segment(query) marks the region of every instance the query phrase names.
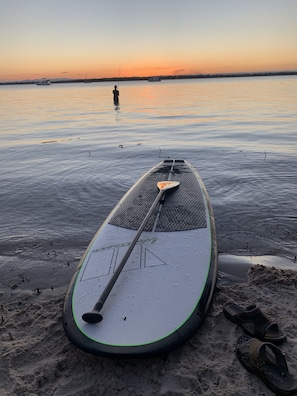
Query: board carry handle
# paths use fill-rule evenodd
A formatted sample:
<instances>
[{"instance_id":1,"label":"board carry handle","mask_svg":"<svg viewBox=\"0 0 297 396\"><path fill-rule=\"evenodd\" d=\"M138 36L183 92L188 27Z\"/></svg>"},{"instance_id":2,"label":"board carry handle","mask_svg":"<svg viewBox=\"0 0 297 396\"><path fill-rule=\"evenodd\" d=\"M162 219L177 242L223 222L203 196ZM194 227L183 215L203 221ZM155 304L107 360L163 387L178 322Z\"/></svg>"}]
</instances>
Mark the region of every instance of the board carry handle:
<instances>
[{"instance_id":1,"label":"board carry handle","mask_svg":"<svg viewBox=\"0 0 297 396\"><path fill-rule=\"evenodd\" d=\"M164 193L169 190L174 190L180 185L180 181L159 181L157 185L159 192L148 212L142 222L134 238L130 244L128 249L103 291L95 305L92 311L84 313L82 317L83 320L88 323L98 323L102 321L103 317L100 313L103 306L127 261L138 240L150 217L161 198Z\"/></svg>"}]
</instances>

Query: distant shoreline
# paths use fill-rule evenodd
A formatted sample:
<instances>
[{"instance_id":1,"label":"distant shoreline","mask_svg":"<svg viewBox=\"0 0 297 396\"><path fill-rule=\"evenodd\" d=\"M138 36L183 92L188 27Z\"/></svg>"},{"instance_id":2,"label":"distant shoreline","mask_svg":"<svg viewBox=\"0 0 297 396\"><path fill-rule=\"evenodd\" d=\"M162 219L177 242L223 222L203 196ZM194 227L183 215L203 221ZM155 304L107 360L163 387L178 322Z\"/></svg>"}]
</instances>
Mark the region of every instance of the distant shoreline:
<instances>
[{"instance_id":1,"label":"distant shoreline","mask_svg":"<svg viewBox=\"0 0 297 396\"><path fill-rule=\"evenodd\" d=\"M155 76L139 77L120 77L102 78L80 79L53 79L49 81L53 84L70 83L81 83L104 82L134 81L147 81L154 77L158 77L162 80L194 79L226 78L251 77L261 77L280 76L284 76L297 75L297 71L282 71L278 72L263 72L241 73L224 73L212 74L178 75ZM37 84L38 80L25 80L21 81L0 82L0 85L20 85Z\"/></svg>"}]
</instances>

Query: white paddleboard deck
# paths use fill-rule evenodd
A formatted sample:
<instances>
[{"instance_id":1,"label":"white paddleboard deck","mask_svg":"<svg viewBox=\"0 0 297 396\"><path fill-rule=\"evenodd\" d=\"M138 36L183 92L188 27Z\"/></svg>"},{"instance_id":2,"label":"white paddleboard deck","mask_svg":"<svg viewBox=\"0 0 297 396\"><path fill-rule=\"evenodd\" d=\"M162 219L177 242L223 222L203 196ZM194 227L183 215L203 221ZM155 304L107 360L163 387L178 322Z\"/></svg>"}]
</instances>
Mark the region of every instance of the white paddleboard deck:
<instances>
[{"instance_id":1,"label":"white paddleboard deck","mask_svg":"<svg viewBox=\"0 0 297 396\"><path fill-rule=\"evenodd\" d=\"M63 310L63 322L65 331L70 340L81 349L91 353L112 356L140 356L165 352L185 342L197 329L205 317L213 295L217 274L217 254L214 219L209 199L201 178L188 162L181 160L165 160L153 168L138 181L125 195L111 213L96 234L80 262L68 289ZM149 210L158 193L157 182L165 180L179 181L180 185L176 190L166 192L165 201L156 207L105 303L101 311L103 319L100 323L92 324L86 323L81 316L92 309L127 250L139 227Z\"/></svg>"}]
</instances>

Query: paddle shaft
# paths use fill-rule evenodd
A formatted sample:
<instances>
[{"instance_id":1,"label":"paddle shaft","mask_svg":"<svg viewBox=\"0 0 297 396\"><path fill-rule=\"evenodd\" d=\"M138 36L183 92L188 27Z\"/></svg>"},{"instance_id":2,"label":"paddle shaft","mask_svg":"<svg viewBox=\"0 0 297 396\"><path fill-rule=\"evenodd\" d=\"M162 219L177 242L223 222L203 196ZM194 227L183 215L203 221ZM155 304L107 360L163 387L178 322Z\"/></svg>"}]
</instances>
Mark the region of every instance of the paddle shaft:
<instances>
[{"instance_id":1,"label":"paddle shaft","mask_svg":"<svg viewBox=\"0 0 297 396\"><path fill-rule=\"evenodd\" d=\"M175 188L179 186L180 182L176 181L161 181L157 183L158 189L159 187L159 192L148 212L141 224L134 238L130 244L128 249L106 286L101 294L92 311L84 313L82 316L83 320L88 323L99 323L103 318L101 314L99 313L109 295L121 272L128 259L140 236L151 215L158 203L162 196L167 190Z\"/></svg>"},{"instance_id":2,"label":"paddle shaft","mask_svg":"<svg viewBox=\"0 0 297 396\"><path fill-rule=\"evenodd\" d=\"M124 256L107 284L100 297L95 305L93 310L100 311L111 291L120 274L137 242L150 217L158 203L165 191L160 190L158 194L149 211L143 220L136 234Z\"/></svg>"}]
</instances>

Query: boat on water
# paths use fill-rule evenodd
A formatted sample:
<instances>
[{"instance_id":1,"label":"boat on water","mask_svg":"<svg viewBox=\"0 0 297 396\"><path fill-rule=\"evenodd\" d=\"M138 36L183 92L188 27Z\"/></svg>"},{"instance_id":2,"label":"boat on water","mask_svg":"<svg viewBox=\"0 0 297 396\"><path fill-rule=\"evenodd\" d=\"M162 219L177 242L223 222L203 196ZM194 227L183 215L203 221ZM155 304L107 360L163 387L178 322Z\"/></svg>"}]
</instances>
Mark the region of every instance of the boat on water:
<instances>
[{"instance_id":1,"label":"boat on water","mask_svg":"<svg viewBox=\"0 0 297 396\"><path fill-rule=\"evenodd\" d=\"M158 76L155 76L148 78L148 81L151 82L156 82L161 81L161 78Z\"/></svg>"},{"instance_id":2,"label":"boat on water","mask_svg":"<svg viewBox=\"0 0 297 396\"><path fill-rule=\"evenodd\" d=\"M51 85L51 81L45 78L42 79L35 84L37 85Z\"/></svg>"}]
</instances>

